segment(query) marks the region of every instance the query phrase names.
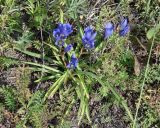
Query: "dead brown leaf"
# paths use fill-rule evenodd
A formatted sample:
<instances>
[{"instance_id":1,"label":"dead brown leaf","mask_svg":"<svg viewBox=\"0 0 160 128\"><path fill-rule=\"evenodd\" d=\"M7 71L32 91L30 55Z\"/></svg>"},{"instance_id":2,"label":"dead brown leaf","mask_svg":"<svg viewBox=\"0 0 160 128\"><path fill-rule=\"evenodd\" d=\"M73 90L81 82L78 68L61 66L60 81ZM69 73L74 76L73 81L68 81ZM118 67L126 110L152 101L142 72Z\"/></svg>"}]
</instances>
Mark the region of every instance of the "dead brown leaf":
<instances>
[{"instance_id":1,"label":"dead brown leaf","mask_svg":"<svg viewBox=\"0 0 160 128\"><path fill-rule=\"evenodd\" d=\"M139 76L141 71L140 70L140 64L136 56L134 56L134 71L136 76Z\"/></svg>"}]
</instances>

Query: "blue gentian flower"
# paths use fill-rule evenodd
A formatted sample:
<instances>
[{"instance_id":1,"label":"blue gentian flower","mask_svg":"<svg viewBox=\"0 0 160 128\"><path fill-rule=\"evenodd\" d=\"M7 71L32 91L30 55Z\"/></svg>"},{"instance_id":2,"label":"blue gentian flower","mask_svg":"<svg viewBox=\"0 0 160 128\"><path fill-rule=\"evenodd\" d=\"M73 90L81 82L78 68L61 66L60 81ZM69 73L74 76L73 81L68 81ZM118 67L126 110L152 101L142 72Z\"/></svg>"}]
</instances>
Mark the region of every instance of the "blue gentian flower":
<instances>
[{"instance_id":1,"label":"blue gentian flower","mask_svg":"<svg viewBox=\"0 0 160 128\"><path fill-rule=\"evenodd\" d=\"M70 44L66 46L64 50L65 52L69 52L73 47L73 46L74 45Z\"/></svg>"},{"instance_id":2,"label":"blue gentian flower","mask_svg":"<svg viewBox=\"0 0 160 128\"><path fill-rule=\"evenodd\" d=\"M62 36L60 30L58 28L53 30L53 35L55 39L56 40L55 45L59 45L58 44L60 40L63 42Z\"/></svg>"},{"instance_id":3,"label":"blue gentian flower","mask_svg":"<svg viewBox=\"0 0 160 128\"><path fill-rule=\"evenodd\" d=\"M114 24L110 22L106 24L105 27L105 39L106 39L112 35L114 31Z\"/></svg>"},{"instance_id":4,"label":"blue gentian flower","mask_svg":"<svg viewBox=\"0 0 160 128\"><path fill-rule=\"evenodd\" d=\"M76 54L72 54L71 59L68 65L67 64L67 68L73 68L73 69L77 68L78 64L78 60L75 55Z\"/></svg>"},{"instance_id":5,"label":"blue gentian flower","mask_svg":"<svg viewBox=\"0 0 160 128\"><path fill-rule=\"evenodd\" d=\"M90 26L86 28L85 27L83 38L82 36L82 41L84 46L86 49L90 49L94 48L95 42L95 38L97 33L93 31L93 30Z\"/></svg>"},{"instance_id":6,"label":"blue gentian flower","mask_svg":"<svg viewBox=\"0 0 160 128\"><path fill-rule=\"evenodd\" d=\"M125 18L120 22L119 26L120 26L119 34L120 36L124 36L130 31L130 27L129 22L127 18Z\"/></svg>"},{"instance_id":7,"label":"blue gentian flower","mask_svg":"<svg viewBox=\"0 0 160 128\"><path fill-rule=\"evenodd\" d=\"M64 45L64 39L65 39L73 32L72 27L69 23L63 24L59 23L57 28L53 30L53 35L55 39L56 40L55 45L62 46L60 45ZM61 44L58 43L61 42Z\"/></svg>"},{"instance_id":8,"label":"blue gentian flower","mask_svg":"<svg viewBox=\"0 0 160 128\"><path fill-rule=\"evenodd\" d=\"M62 24L61 23L58 25L58 29L59 28L61 32L64 36L65 37L69 36L73 31L72 29L72 25L68 24L70 23Z\"/></svg>"}]
</instances>

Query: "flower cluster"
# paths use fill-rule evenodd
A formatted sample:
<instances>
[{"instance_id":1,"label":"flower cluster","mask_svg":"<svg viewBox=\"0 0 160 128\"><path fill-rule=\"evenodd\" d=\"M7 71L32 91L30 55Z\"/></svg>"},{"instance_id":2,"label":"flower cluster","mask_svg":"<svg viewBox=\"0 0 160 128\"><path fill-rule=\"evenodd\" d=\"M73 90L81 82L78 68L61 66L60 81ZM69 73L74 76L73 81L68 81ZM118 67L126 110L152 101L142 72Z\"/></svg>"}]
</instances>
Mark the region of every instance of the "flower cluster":
<instances>
[{"instance_id":1,"label":"flower cluster","mask_svg":"<svg viewBox=\"0 0 160 128\"><path fill-rule=\"evenodd\" d=\"M56 40L55 45L62 46L64 45L64 39L65 39L73 32L72 27L69 23L65 24L60 24L62 23L58 24L58 27L57 28L53 30L53 35L55 39ZM61 45L60 43L61 41Z\"/></svg>"},{"instance_id":2,"label":"flower cluster","mask_svg":"<svg viewBox=\"0 0 160 128\"><path fill-rule=\"evenodd\" d=\"M53 30L53 35L55 39L56 40L55 45L60 46L64 46L65 42L64 44L64 40L73 32L72 26L68 23L66 24L62 24L60 23L57 28ZM78 60L75 55L76 54L72 54L71 59L67 66L67 68L76 68L78 64ZM72 44L68 44L64 49L65 54L66 53L73 49L73 45Z\"/></svg>"},{"instance_id":3,"label":"flower cluster","mask_svg":"<svg viewBox=\"0 0 160 128\"><path fill-rule=\"evenodd\" d=\"M126 36L129 31L130 31L130 27L129 22L127 18L123 18L119 24L119 36ZM105 29L105 39L106 39L112 35L115 29L114 24L111 22L110 22L106 24Z\"/></svg>"},{"instance_id":4,"label":"flower cluster","mask_svg":"<svg viewBox=\"0 0 160 128\"><path fill-rule=\"evenodd\" d=\"M66 53L72 50L73 49L73 45L72 44L64 45L65 44L64 40L73 32L72 26L69 23L65 24L60 23L57 28L53 30L53 35L55 39L55 45L60 46L58 47L64 46L64 52ZM85 49L93 49L95 46L95 40L97 33L98 32L95 32L91 26L89 26L84 29L84 35L82 37L82 42ZM130 28L129 22L127 18L123 18L119 24L119 36L124 36L129 32ZM105 28L104 39L108 39L114 32L115 28L115 26L112 22L108 22L105 26ZM71 59L69 63L67 64L67 68L71 68L73 69L77 68L78 64L78 57L77 59L74 53L73 53L71 57Z\"/></svg>"}]
</instances>

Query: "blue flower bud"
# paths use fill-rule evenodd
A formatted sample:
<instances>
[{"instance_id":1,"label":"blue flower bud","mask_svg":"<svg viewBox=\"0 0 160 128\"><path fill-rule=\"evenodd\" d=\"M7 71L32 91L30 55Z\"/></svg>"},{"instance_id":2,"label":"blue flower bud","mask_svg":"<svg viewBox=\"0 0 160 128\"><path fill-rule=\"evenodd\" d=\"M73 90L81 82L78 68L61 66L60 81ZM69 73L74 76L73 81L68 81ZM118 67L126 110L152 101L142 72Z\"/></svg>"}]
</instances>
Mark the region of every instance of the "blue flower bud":
<instances>
[{"instance_id":1,"label":"blue flower bud","mask_svg":"<svg viewBox=\"0 0 160 128\"><path fill-rule=\"evenodd\" d=\"M74 45L70 44L66 46L64 50L65 52L69 52L73 47L73 46Z\"/></svg>"},{"instance_id":2,"label":"blue flower bud","mask_svg":"<svg viewBox=\"0 0 160 128\"><path fill-rule=\"evenodd\" d=\"M120 36L124 36L130 31L130 27L129 22L127 18L125 18L120 22L119 26L120 26L119 34Z\"/></svg>"},{"instance_id":3,"label":"blue flower bud","mask_svg":"<svg viewBox=\"0 0 160 128\"><path fill-rule=\"evenodd\" d=\"M106 24L105 27L105 39L106 39L112 35L114 31L114 27L113 23L110 22Z\"/></svg>"},{"instance_id":4,"label":"blue flower bud","mask_svg":"<svg viewBox=\"0 0 160 128\"><path fill-rule=\"evenodd\" d=\"M97 36L97 33L93 31L93 30L90 26L86 28L85 27L83 38L82 36L82 41L84 46L86 49L90 49L94 48L95 43L94 45L96 34Z\"/></svg>"},{"instance_id":5,"label":"blue flower bud","mask_svg":"<svg viewBox=\"0 0 160 128\"><path fill-rule=\"evenodd\" d=\"M78 64L78 60L75 55L76 54L72 54L71 59L68 65L67 64L67 68L72 68L73 69L77 68Z\"/></svg>"}]
</instances>

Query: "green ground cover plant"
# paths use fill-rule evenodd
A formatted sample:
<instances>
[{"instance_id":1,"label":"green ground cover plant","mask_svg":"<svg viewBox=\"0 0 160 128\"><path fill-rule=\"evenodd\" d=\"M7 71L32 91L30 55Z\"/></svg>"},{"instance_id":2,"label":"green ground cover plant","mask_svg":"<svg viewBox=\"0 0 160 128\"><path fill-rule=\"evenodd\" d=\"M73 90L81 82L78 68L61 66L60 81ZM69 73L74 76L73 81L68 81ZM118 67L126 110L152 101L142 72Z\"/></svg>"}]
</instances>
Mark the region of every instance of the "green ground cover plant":
<instances>
[{"instance_id":1,"label":"green ground cover plant","mask_svg":"<svg viewBox=\"0 0 160 128\"><path fill-rule=\"evenodd\" d=\"M160 1L156 0L140 0L136 1L130 0L46 0L26 0L22 1L18 0L0 0L0 101L0 127L9 128L70 128L74 127L87 128L154 128L160 127L160 64L159 66L160 58L160 5Z\"/></svg>"}]
</instances>

